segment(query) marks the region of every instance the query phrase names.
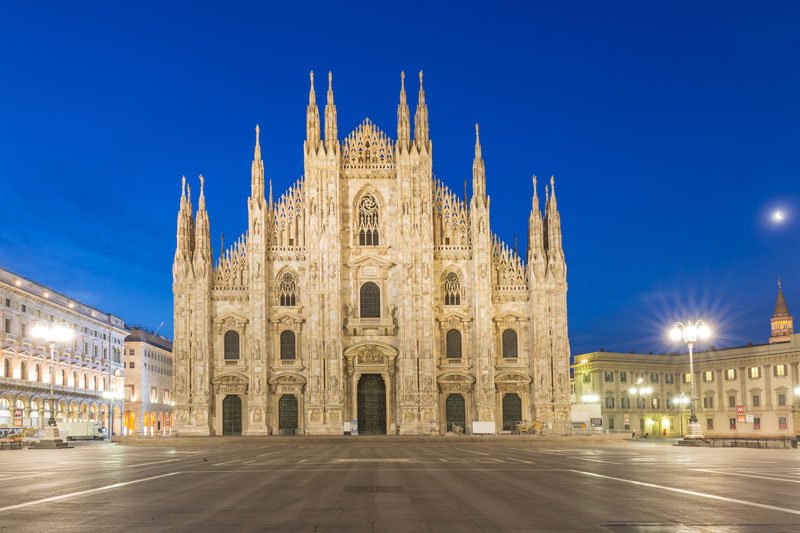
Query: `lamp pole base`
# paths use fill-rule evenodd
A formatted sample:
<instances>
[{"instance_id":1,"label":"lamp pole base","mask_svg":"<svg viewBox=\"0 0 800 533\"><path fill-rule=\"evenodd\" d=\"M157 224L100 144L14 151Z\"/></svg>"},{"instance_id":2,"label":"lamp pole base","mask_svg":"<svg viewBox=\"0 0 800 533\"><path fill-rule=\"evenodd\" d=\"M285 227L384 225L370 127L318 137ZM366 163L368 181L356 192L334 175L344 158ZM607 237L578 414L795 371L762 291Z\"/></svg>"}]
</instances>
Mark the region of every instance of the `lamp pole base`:
<instances>
[{"instance_id":1,"label":"lamp pole base","mask_svg":"<svg viewBox=\"0 0 800 533\"><path fill-rule=\"evenodd\" d=\"M57 426L46 426L43 431L43 436L35 446L36 449L58 449L73 448L69 443L65 442L60 438L60 434Z\"/></svg>"},{"instance_id":2,"label":"lamp pole base","mask_svg":"<svg viewBox=\"0 0 800 533\"><path fill-rule=\"evenodd\" d=\"M687 426L687 432L683 439L703 439L704 437L702 433L701 425L695 421L693 422L689 422Z\"/></svg>"}]
</instances>

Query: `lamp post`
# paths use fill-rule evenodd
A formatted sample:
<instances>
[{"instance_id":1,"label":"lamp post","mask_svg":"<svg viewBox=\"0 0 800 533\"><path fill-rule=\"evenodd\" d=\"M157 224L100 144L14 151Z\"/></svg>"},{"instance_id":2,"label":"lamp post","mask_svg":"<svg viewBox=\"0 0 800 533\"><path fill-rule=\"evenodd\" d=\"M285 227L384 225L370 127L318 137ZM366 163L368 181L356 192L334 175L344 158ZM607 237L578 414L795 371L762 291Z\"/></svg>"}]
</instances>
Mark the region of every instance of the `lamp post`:
<instances>
[{"instance_id":1,"label":"lamp post","mask_svg":"<svg viewBox=\"0 0 800 533\"><path fill-rule=\"evenodd\" d=\"M684 406L689 403L689 399L684 393L680 393L680 394L673 398L673 405L679 407L680 428L680 432L683 436L683 417L682 415Z\"/></svg>"},{"instance_id":2,"label":"lamp post","mask_svg":"<svg viewBox=\"0 0 800 533\"><path fill-rule=\"evenodd\" d=\"M48 342L50 349L50 414L47 427L45 428L44 435L37 447L44 448L55 448L66 447L60 438L55 418L55 403L54 390L55 368L54 363L55 347L57 343L69 342L74 336L74 331L65 323L53 322L49 324L42 322L35 325L32 331L33 337Z\"/></svg>"},{"instance_id":3,"label":"lamp post","mask_svg":"<svg viewBox=\"0 0 800 533\"><path fill-rule=\"evenodd\" d=\"M637 381L637 385L630 388L629 393L635 397L641 397L640 406L641 406L640 415L640 432L644 433L645 429L644 418L645 396L652 394L652 388L643 384L644 379L640 377Z\"/></svg>"},{"instance_id":4,"label":"lamp post","mask_svg":"<svg viewBox=\"0 0 800 533\"><path fill-rule=\"evenodd\" d=\"M676 322L670 332L670 338L676 342L682 340L688 345L690 369L690 416L687 433L684 438L703 438L702 431L697 419L695 403L696 399L694 381L693 356L693 347L695 342L699 339L704 340L710 338L711 331L708 325L702 319L695 322L689 321L685 324L681 322Z\"/></svg>"}]
</instances>

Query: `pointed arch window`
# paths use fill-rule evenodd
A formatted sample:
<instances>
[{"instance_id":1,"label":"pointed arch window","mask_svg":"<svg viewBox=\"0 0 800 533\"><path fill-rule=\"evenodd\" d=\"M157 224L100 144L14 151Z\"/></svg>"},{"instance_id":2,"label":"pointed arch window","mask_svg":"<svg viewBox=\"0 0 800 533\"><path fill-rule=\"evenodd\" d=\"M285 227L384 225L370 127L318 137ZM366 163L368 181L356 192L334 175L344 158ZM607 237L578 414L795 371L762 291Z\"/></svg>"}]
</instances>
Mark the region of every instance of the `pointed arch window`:
<instances>
[{"instance_id":1,"label":"pointed arch window","mask_svg":"<svg viewBox=\"0 0 800 533\"><path fill-rule=\"evenodd\" d=\"M459 330L455 329L447 330L446 337L446 355L448 359L453 358L462 358L462 349L461 334Z\"/></svg>"},{"instance_id":2,"label":"pointed arch window","mask_svg":"<svg viewBox=\"0 0 800 533\"><path fill-rule=\"evenodd\" d=\"M240 344L238 331L230 330L224 334L224 360L238 360L240 357Z\"/></svg>"},{"instance_id":3,"label":"pointed arch window","mask_svg":"<svg viewBox=\"0 0 800 533\"><path fill-rule=\"evenodd\" d=\"M380 318L380 288L373 282L367 282L362 285L360 291L360 318Z\"/></svg>"},{"instance_id":4,"label":"pointed arch window","mask_svg":"<svg viewBox=\"0 0 800 533\"><path fill-rule=\"evenodd\" d=\"M457 274L453 272L449 272L446 276L444 282L444 301L446 306L455 306L460 305L461 289L461 285L460 280Z\"/></svg>"},{"instance_id":5,"label":"pointed arch window","mask_svg":"<svg viewBox=\"0 0 800 533\"><path fill-rule=\"evenodd\" d=\"M294 360L296 357L296 336L294 332L290 330L284 330L280 336L280 360Z\"/></svg>"},{"instance_id":6,"label":"pointed arch window","mask_svg":"<svg viewBox=\"0 0 800 533\"><path fill-rule=\"evenodd\" d=\"M297 294L297 281L294 275L290 272L286 272L281 277L278 288L279 296L279 305L284 307L289 306L296 306Z\"/></svg>"},{"instance_id":7,"label":"pointed arch window","mask_svg":"<svg viewBox=\"0 0 800 533\"><path fill-rule=\"evenodd\" d=\"M518 349L517 334L515 330L511 329L505 329L502 334L502 353L504 358L518 358Z\"/></svg>"},{"instance_id":8,"label":"pointed arch window","mask_svg":"<svg viewBox=\"0 0 800 533\"><path fill-rule=\"evenodd\" d=\"M361 199L358 209L358 233L359 245L364 246L378 246L380 242L379 233L379 205L372 195L366 195Z\"/></svg>"}]
</instances>

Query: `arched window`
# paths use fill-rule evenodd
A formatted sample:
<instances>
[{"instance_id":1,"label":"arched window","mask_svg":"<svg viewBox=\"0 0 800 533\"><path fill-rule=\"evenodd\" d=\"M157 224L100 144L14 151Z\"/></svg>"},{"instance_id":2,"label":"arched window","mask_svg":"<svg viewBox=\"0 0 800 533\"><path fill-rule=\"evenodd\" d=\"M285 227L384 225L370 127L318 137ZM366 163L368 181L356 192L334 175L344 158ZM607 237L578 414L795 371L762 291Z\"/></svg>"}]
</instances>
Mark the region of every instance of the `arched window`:
<instances>
[{"instance_id":1,"label":"arched window","mask_svg":"<svg viewBox=\"0 0 800 533\"><path fill-rule=\"evenodd\" d=\"M447 358L461 358L462 356L461 334L459 330L455 329L447 330L446 337L446 354Z\"/></svg>"},{"instance_id":2,"label":"arched window","mask_svg":"<svg viewBox=\"0 0 800 533\"><path fill-rule=\"evenodd\" d=\"M10 361L9 359L5 359L3 365L3 376L6 377L10 377Z\"/></svg>"},{"instance_id":3,"label":"arched window","mask_svg":"<svg viewBox=\"0 0 800 533\"><path fill-rule=\"evenodd\" d=\"M511 329L505 329L502 334L502 354L504 358L514 358L518 357L518 351L517 334L515 330Z\"/></svg>"},{"instance_id":4,"label":"arched window","mask_svg":"<svg viewBox=\"0 0 800 533\"><path fill-rule=\"evenodd\" d=\"M29 379L28 378L28 370L27 363L23 361L20 364L20 379L25 380Z\"/></svg>"},{"instance_id":5,"label":"arched window","mask_svg":"<svg viewBox=\"0 0 800 533\"><path fill-rule=\"evenodd\" d=\"M461 287L460 280L456 273L450 271L446 276L444 282L444 301L446 306L456 305L460 305Z\"/></svg>"},{"instance_id":6,"label":"arched window","mask_svg":"<svg viewBox=\"0 0 800 533\"><path fill-rule=\"evenodd\" d=\"M358 225L359 245L364 246L375 246L379 245L379 206L375 199L370 195L365 195L359 203L358 216Z\"/></svg>"},{"instance_id":7,"label":"arched window","mask_svg":"<svg viewBox=\"0 0 800 533\"><path fill-rule=\"evenodd\" d=\"M97 384L97 376L93 376L93 384L92 388L93 390L97 390L98 389Z\"/></svg>"},{"instance_id":8,"label":"arched window","mask_svg":"<svg viewBox=\"0 0 800 533\"><path fill-rule=\"evenodd\" d=\"M367 282L361 286L360 293L360 318L380 318L380 289L374 282Z\"/></svg>"},{"instance_id":9,"label":"arched window","mask_svg":"<svg viewBox=\"0 0 800 533\"><path fill-rule=\"evenodd\" d=\"M72 386L74 387L78 387L78 377L77 372L73 372L72 377Z\"/></svg>"},{"instance_id":10,"label":"arched window","mask_svg":"<svg viewBox=\"0 0 800 533\"><path fill-rule=\"evenodd\" d=\"M297 284L295 276L289 272L285 272L281 277L278 288L279 296L279 306L295 306L296 302Z\"/></svg>"},{"instance_id":11,"label":"arched window","mask_svg":"<svg viewBox=\"0 0 800 533\"><path fill-rule=\"evenodd\" d=\"M35 377L34 376L34 381L38 382L42 380L41 371L41 366L38 364L35 365L34 373Z\"/></svg>"},{"instance_id":12,"label":"arched window","mask_svg":"<svg viewBox=\"0 0 800 533\"><path fill-rule=\"evenodd\" d=\"M296 337L294 332L290 330L284 330L280 336L280 360L294 360L296 357Z\"/></svg>"},{"instance_id":13,"label":"arched window","mask_svg":"<svg viewBox=\"0 0 800 533\"><path fill-rule=\"evenodd\" d=\"M62 370L61 373L61 380L60 385L65 386L67 386L66 378L66 374L65 370Z\"/></svg>"},{"instance_id":14,"label":"arched window","mask_svg":"<svg viewBox=\"0 0 800 533\"><path fill-rule=\"evenodd\" d=\"M228 330L224 336L224 360L238 360L240 351L239 334L233 330Z\"/></svg>"}]
</instances>

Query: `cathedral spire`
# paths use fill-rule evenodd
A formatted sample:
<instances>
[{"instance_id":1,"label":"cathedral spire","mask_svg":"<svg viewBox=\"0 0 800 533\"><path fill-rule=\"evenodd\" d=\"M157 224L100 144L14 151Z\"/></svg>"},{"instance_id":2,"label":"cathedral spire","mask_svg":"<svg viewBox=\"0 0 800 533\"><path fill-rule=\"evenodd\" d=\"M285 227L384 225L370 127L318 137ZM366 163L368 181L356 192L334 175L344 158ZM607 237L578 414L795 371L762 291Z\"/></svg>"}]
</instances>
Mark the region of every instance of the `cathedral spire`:
<instances>
[{"instance_id":1,"label":"cathedral spire","mask_svg":"<svg viewBox=\"0 0 800 533\"><path fill-rule=\"evenodd\" d=\"M306 143L307 150L310 149L315 152L319 145L320 139L320 124L319 113L316 101L316 96L314 86L314 74L312 70L310 73L310 83L309 102L307 108Z\"/></svg>"},{"instance_id":2,"label":"cathedral spire","mask_svg":"<svg viewBox=\"0 0 800 533\"><path fill-rule=\"evenodd\" d=\"M415 123L414 136L415 143L418 150L429 150L430 146L428 114L423 85L423 72L419 71L419 77L420 83L417 108L414 119Z\"/></svg>"},{"instance_id":3,"label":"cathedral spire","mask_svg":"<svg viewBox=\"0 0 800 533\"><path fill-rule=\"evenodd\" d=\"M191 199L185 176L183 176L181 182L181 193L177 223L176 250L176 262L179 257L190 258L193 250L193 224Z\"/></svg>"},{"instance_id":4,"label":"cathedral spire","mask_svg":"<svg viewBox=\"0 0 800 533\"><path fill-rule=\"evenodd\" d=\"M325 143L328 153L335 153L338 145L338 137L337 114L332 86L332 72L328 71L328 82L327 101L325 109Z\"/></svg>"},{"instance_id":5,"label":"cathedral spire","mask_svg":"<svg viewBox=\"0 0 800 533\"><path fill-rule=\"evenodd\" d=\"M206 208L206 204L204 192L204 175L199 175L200 185L200 190L195 225L195 241L194 260L196 264L199 260L206 264L210 264L211 258L211 242L209 218Z\"/></svg>"},{"instance_id":6,"label":"cathedral spire","mask_svg":"<svg viewBox=\"0 0 800 533\"><path fill-rule=\"evenodd\" d=\"M550 194L546 204L546 216L545 220L546 224L547 249L548 259L563 262L562 234L561 231L560 216L557 206L554 182L554 176L550 177Z\"/></svg>"},{"instance_id":7,"label":"cathedral spire","mask_svg":"<svg viewBox=\"0 0 800 533\"><path fill-rule=\"evenodd\" d=\"M528 249L528 264L532 265L536 262L544 259L544 243L543 220L539 205L539 200L537 190L537 178L535 174L532 178L533 190L532 205L529 220Z\"/></svg>"},{"instance_id":8,"label":"cathedral spire","mask_svg":"<svg viewBox=\"0 0 800 533\"><path fill-rule=\"evenodd\" d=\"M793 319L789 312L782 290L782 286L780 276L778 279L778 292L773 316L771 319L771 335L769 339L769 343L789 342L793 333Z\"/></svg>"},{"instance_id":9,"label":"cathedral spire","mask_svg":"<svg viewBox=\"0 0 800 533\"><path fill-rule=\"evenodd\" d=\"M264 167L261 153L260 140L260 130L259 125L256 125L255 130L256 136L254 152L254 156L251 167L251 198L256 199L263 199L264 195Z\"/></svg>"},{"instance_id":10,"label":"cathedral spire","mask_svg":"<svg viewBox=\"0 0 800 533\"><path fill-rule=\"evenodd\" d=\"M397 113L397 145L401 152L409 150L410 142L410 111L407 103L407 99L404 81L405 77L404 71L401 71L401 86L400 95Z\"/></svg>"},{"instance_id":11,"label":"cathedral spire","mask_svg":"<svg viewBox=\"0 0 800 533\"><path fill-rule=\"evenodd\" d=\"M270 209L272 209L273 203L273 193L272 180L270 177L269 182L269 198L268 198Z\"/></svg>"},{"instance_id":12,"label":"cathedral spire","mask_svg":"<svg viewBox=\"0 0 800 533\"><path fill-rule=\"evenodd\" d=\"M475 145L475 151L473 165L473 182L472 186L473 198L477 198L485 203L486 193L486 187L485 166L482 157L482 153L479 134L479 126L476 122L475 127L476 140Z\"/></svg>"}]
</instances>

